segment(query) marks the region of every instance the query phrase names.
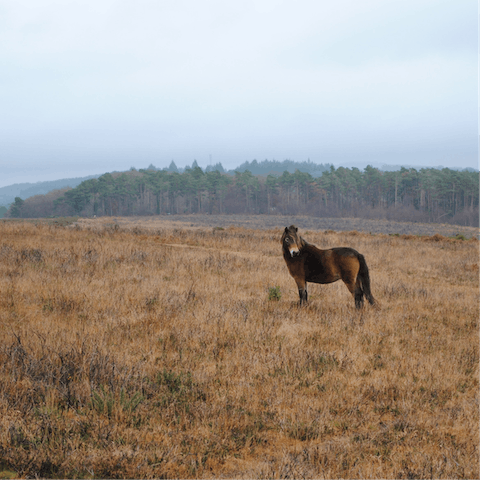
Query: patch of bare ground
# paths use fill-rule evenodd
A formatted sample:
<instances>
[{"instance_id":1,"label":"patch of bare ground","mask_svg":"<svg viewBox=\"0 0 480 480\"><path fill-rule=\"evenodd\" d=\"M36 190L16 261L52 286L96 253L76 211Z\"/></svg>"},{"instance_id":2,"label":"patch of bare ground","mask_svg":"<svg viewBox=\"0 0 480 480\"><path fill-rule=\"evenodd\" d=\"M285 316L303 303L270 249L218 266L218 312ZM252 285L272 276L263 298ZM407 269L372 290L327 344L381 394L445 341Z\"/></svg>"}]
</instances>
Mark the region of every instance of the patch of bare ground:
<instances>
[{"instance_id":1,"label":"patch of bare ground","mask_svg":"<svg viewBox=\"0 0 480 480\"><path fill-rule=\"evenodd\" d=\"M233 225L231 215L217 225L196 223L193 216L183 220L159 218L80 219L73 227L8 221L0 224L0 471L18 477L123 478L477 478L479 469L479 364L478 241L454 239L444 230L421 238L402 230L372 235L352 225L347 232L304 224L302 218L280 218L273 228ZM299 309L297 289L281 257L280 232L290 222L298 225L304 238L320 247L350 246L364 254L371 273L372 291L382 308L355 311L353 299L343 284L310 285L310 304ZM269 292L274 286L280 295L269 301Z\"/></svg>"}]
</instances>

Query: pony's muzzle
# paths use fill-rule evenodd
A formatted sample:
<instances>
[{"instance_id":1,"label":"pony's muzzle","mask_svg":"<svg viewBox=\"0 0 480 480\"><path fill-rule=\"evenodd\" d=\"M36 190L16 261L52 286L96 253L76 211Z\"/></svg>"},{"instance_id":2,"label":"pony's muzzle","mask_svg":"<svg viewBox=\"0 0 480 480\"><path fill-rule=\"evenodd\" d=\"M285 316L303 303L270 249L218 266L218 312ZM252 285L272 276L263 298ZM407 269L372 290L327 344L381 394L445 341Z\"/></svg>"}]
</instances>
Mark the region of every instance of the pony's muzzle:
<instances>
[{"instance_id":1,"label":"pony's muzzle","mask_svg":"<svg viewBox=\"0 0 480 480\"><path fill-rule=\"evenodd\" d=\"M297 249L291 249L290 252L291 256L294 257L295 257L300 255L300 251Z\"/></svg>"}]
</instances>

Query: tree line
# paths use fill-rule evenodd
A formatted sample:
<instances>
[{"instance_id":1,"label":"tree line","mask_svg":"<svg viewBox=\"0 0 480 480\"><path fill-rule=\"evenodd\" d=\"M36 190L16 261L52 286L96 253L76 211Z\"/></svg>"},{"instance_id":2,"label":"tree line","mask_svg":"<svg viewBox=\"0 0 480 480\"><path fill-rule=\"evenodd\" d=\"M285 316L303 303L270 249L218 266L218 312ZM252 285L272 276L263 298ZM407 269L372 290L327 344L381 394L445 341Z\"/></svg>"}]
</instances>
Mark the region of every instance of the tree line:
<instances>
[{"instance_id":1,"label":"tree line","mask_svg":"<svg viewBox=\"0 0 480 480\"><path fill-rule=\"evenodd\" d=\"M316 178L309 173L297 170L292 173L286 170L280 175L257 176L248 171L236 171L231 175L215 170L205 171L197 165L182 172L149 169L104 175L83 182L75 188L56 191L23 200L17 197L9 209L8 216L25 218L56 215L111 216L186 214L279 214L342 217L379 218L394 220L451 223L478 227L479 219L479 172L467 171L403 168L397 171L384 172L369 166L362 171L356 168L331 167Z\"/></svg>"}]
</instances>

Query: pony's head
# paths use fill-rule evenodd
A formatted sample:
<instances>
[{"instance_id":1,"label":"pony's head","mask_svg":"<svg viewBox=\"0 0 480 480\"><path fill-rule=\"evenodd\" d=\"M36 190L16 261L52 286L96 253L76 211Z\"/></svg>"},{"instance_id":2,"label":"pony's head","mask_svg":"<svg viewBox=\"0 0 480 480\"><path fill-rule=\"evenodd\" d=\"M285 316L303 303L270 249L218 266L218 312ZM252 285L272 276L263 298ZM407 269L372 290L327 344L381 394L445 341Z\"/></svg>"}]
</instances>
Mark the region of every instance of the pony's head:
<instances>
[{"instance_id":1,"label":"pony's head","mask_svg":"<svg viewBox=\"0 0 480 480\"><path fill-rule=\"evenodd\" d=\"M292 257L300 255L300 251L303 246L303 241L298 234L298 228L293 225L289 226L291 227L286 227L283 233L281 240L282 245L284 250L288 251Z\"/></svg>"}]
</instances>

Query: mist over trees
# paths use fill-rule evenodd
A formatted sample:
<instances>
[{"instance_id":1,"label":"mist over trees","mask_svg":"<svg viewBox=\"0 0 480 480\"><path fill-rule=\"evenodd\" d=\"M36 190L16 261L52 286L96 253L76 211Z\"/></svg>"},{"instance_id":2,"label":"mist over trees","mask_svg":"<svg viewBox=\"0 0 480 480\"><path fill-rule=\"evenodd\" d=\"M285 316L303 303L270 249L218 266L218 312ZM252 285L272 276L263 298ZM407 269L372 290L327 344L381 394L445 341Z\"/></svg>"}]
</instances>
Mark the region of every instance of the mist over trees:
<instances>
[{"instance_id":1,"label":"mist over trees","mask_svg":"<svg viewBox=\"0 0 480 480\"><path fill-rule=\"evenodd\" d=\"M356 168L330 167L316 178L310 173L298 169L293 172L285 171L279 175L257 176L249 170L238 170L232 175L210 168L204 170L195 163L180 173L173 161L168 169L158 170L151 166L147 169L138 171L132 168L129 172L108 174L84 181L75 188L56 191L17 201L9 209L8 216L26 218L57 215L108 216L187 214L277 214L390 219L388 220L452 223L468 226L479 226L479 181L478 172L467 171L403 168L398 171L385 172L368 166L362 171ZM260 164L252 162L248 165L255 167Z\"/></svg>"},{"instance_id":2,"label":"mist over trees","mask_svg":"<svg viewBox=\"0 0 480 480\"><path fill-rule=\"evenodd\" d=\"M288 159L281 162L273 160L266 160L259 162L256 159L251 162L247 161L242 164L235 170L241 172L249 171L254 175L267 175L277 171L280 174L286 171L293 174L297 170L310 174L314 177L319 177L333 165L329 164L317 164L310 161L310 160L302 162L296 162ZM228 172L234 174L234 171Z\"/></svg>"},{"instance_id":3,"label":"mist over trees","mask_svg":"<svg viewBox=\"0 0 480 480\"><path fill-rule=\"evenodd\" d=\"M256 160L246 161L233 170L225 170L221 163L217 163L213 165L209 165L205 168L205 172L219 171L221 173L227 173L233 176L237 172L244 172L248 170L254 175L261 175L265 176L271 174L279 175L285 171L293 173L297 170L308 173L315 177L321 176L323 172L329 170L332 164L317 164L311 161L297 162L290 160L279 161L266 159L260 162ZM179 168L172 159L169 166L163 170L170 172L184 173L185 171L199 167L195 159L191 167L187 165L185 168ZM160 170L151 164L147 170Z\"/></svg>"}]
</instances>

